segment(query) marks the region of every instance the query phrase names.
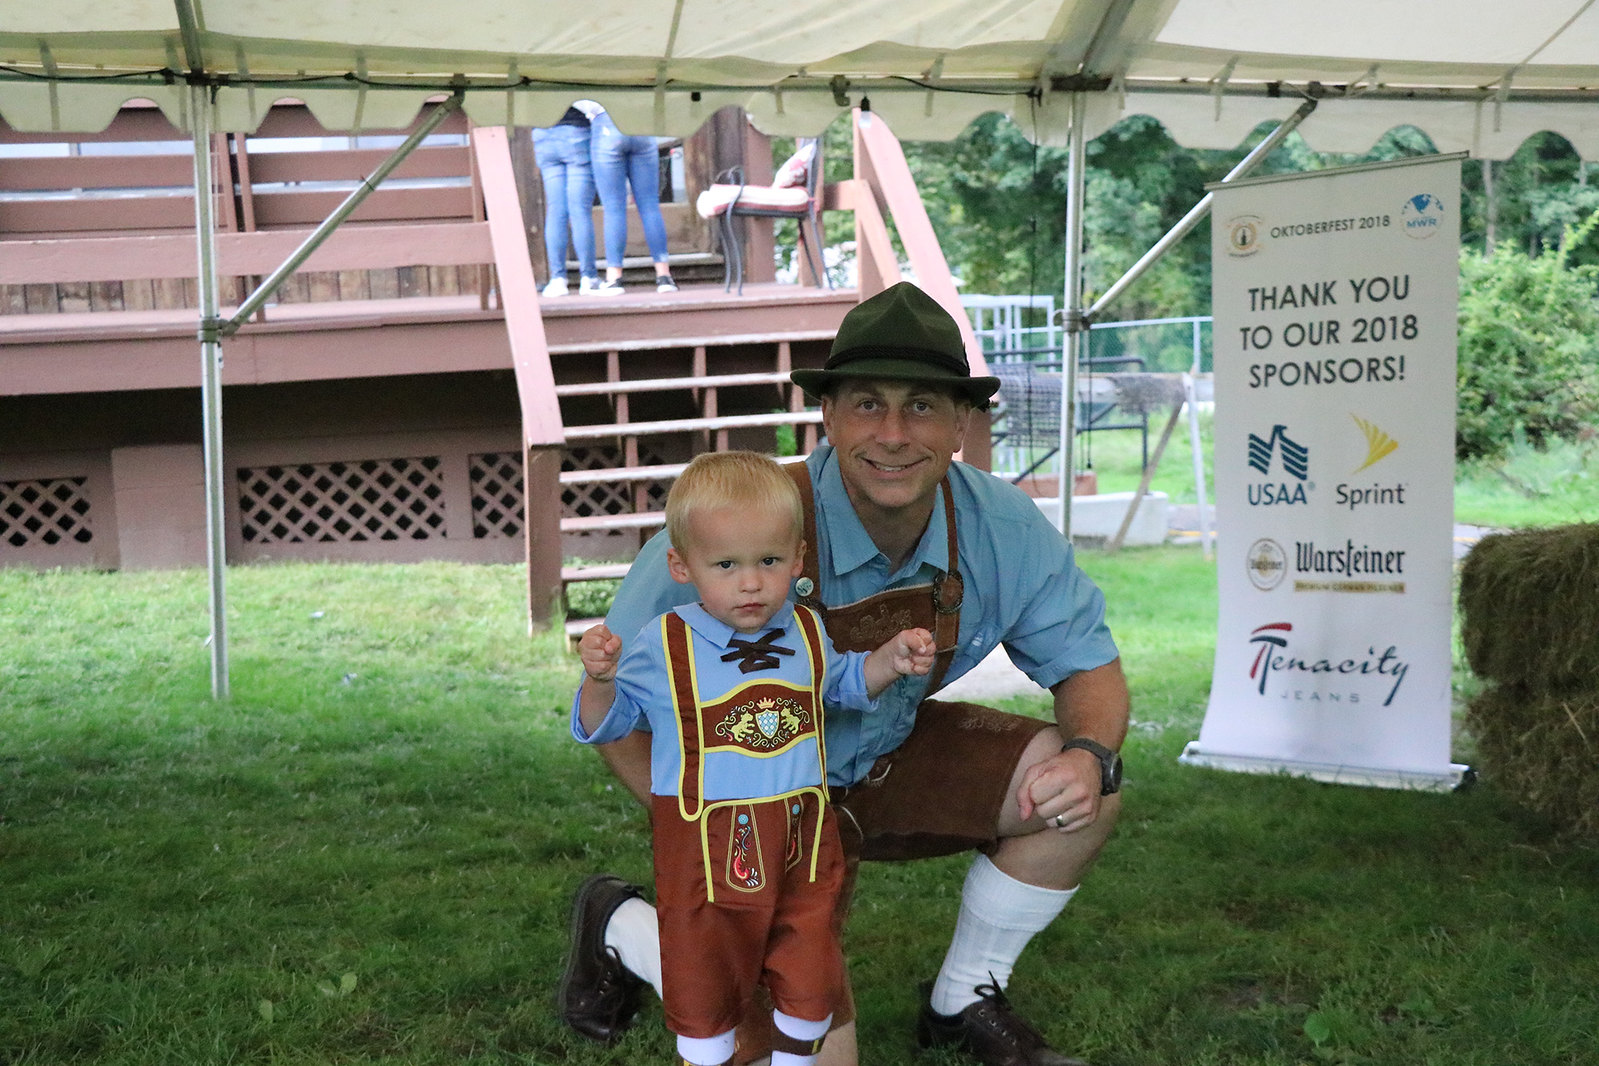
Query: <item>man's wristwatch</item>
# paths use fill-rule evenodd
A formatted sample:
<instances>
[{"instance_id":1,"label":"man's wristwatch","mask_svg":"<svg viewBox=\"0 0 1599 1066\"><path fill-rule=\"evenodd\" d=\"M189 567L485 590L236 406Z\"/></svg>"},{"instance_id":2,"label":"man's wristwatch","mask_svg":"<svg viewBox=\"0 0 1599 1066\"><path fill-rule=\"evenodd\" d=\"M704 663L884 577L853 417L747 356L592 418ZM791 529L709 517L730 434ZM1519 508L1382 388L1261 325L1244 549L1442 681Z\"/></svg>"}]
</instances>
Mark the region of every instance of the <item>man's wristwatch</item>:
<instances>
[{"instance_id":1,"label":"man's wristwatch","mask_svg":"<svg viewBox=\"0 0 1599 1066\"><path fill-rule=\"evenodd\" d=\"M1123 767L1123 762L1118 753L1087 737L1076 737L1066 741L1061 750L1083 749L1090 752L1099 760L1101 773L1101 795L1109 795L1118 792L1121 786Z\"/></svg>"}]
</instances>

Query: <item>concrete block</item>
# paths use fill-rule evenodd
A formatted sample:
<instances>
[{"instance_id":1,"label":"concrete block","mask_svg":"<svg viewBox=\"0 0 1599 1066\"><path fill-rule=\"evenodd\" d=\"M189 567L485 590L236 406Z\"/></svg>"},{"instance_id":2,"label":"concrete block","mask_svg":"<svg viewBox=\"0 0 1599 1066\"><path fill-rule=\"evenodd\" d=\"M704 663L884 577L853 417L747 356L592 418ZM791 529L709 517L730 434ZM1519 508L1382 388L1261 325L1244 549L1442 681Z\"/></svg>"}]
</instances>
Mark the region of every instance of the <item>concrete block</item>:
<instances>
[{"instance_id":1,"label":"concrete block","mask_svg":"<svg viewBox=\"0 0 1599 1066\"><path fill-rule=\"evenodd\" d=\"M1093 539L1107 541L1120 529L1134 495L1131 491L1072 497L1072 539ZM1165 544L1169 525L1169 498L1165 492L1145 493L1123 541L1124 546ZM1059 498L1040 498L1033 501L1057 529L1061 528Z\"/></svg>"}]
</instances>

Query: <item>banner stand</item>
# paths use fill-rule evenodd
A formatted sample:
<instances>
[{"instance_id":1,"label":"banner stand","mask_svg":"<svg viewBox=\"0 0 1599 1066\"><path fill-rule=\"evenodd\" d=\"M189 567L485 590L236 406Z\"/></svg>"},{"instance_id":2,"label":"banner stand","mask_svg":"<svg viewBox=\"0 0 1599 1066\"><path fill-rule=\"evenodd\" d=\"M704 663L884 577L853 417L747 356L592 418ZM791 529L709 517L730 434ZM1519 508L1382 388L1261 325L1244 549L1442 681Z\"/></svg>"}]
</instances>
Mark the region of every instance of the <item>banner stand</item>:
<instances>
[{"instance_id":1,"label":"banner stand","mask_svg":"<svg viewBox=\"0 0 1599 1066\"><path fill-rule=\"evenodd\" d=\"M1296 776L1340 784L1446 792L1469 781L1470 769L1452 761L1453 509L1461 154L1411 158L1213 185L1214 496L1219 514L1217 636L1211 688L1199 735L1179 757L1182 764L1230 771Z\"/></svg>"},{"instance_id":2,"label":"banner stand","mask_svg":"<svg viewBox=\"0 0 1599 1066\"><path fill-rule=\"evenodd\" d=\"M1226 754L1205 751L1197 740L1188 743L1178 761L1183 765L1236 772L1303 777L1327 783L1434 792L1451 792L1470 787L1475 781L1475 773L1468 765L1451 763L1447 771L1407 770L1298 761L1288 759Z\"/></svg>"}]
</instances>

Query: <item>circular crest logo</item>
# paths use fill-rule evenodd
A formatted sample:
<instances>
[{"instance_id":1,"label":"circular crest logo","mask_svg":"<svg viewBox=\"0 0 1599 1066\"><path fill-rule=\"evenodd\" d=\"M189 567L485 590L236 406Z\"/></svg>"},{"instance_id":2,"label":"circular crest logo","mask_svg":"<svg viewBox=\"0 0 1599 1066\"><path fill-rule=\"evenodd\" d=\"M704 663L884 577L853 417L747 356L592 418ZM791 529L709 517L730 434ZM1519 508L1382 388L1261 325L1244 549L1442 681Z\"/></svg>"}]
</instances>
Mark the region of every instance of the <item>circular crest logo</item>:
<instances>
[{"instance_id":1,"label":"circular crest logo","mask_svg":"<svg viewBox=\"0 0 1599 1066\"><path fill-rule=\"evenodd\" d=\"M1281 583L1286 574L1286 554L1280 545L1272 539L1263 538L1254 542L1248 550L1246 557L1246 567L1250 581L1258 590L1269 591Z\"/></svg>"},{"instance_id":2,"label":"circular crest logo","mask_svg":"<svg viewBox=\"0 0 1599 1066\"><path fill-rule=\"evenodd\" d=\"M1445 208L1436 196L1430 193L1419 193L1406 199L1401 209L1400 216L1401 225L1406 235L1416 239L1426 239L1431 237L1442 229L1445 216Z\"/></svg>"},{"instance_id":3,"label":"circular crest logo","mask_svg":"<svg viewBox=\"0 0 1599 1066\"><path fill-rule=\"evenodd\" d=\"M1228 254L1233 257L1247 257L1256 253L1260 246L1260 232L1261 218L1253 215L1241 215L1230 219L1227 224Z\"/></svg>"}]
</instances>

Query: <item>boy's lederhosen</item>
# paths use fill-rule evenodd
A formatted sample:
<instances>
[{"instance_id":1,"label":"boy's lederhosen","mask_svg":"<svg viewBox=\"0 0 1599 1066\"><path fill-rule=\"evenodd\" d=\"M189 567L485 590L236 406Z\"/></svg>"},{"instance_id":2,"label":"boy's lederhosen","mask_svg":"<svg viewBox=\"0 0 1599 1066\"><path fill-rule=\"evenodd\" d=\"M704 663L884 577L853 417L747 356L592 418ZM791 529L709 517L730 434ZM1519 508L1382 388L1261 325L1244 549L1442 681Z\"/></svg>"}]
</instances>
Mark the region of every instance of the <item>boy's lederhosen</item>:
<instances>
[{"instance_id":1,"label":"boy's lederhosen","mask_svg":"<svg viewBox=\"0 0 1599 1066\"><path fill-rule=\"evenodd\" d=\"M767 798L705 801L705 755L726 750L760 759L814 741L818 755L817 782L826 782L821 720L824 653L819 623L813 612L797 607L794 614L811 663L809 688L770 679L750 681L713 703L701 703L696 685L691 632L676 613L665 617L664 636L682 760L678 796L653 796L654 857L664 982L663 1006L670 1029L688 1037L710 1037L735 1027L759 983L766 986L780 1010L797 1017L820 1021L834 1011L841 992L844 968L834 916L845 870L835 819L821 787L807 787Z\"/></svg>"},{"instance_id":2,"label":"boy's lederhosen","mask_svg":"<svg viewBox=\"0 0 1599 1066\"><path fill-rule=\"evenodd\" d=\"M926 699L919 705L915 727L897 749L879 758L864 779L848 787L830 789L846 859L845 881L834 922L842 933L860 860L899 860L937 856L993 847L1001 809L1010 799L1009 781L1029 742L1054 723L1005 713L976 704ZM936 693L959 644L959 615L965 589L959 570L958 537L950 479L941 481L949 563L931 584L888 590L851 604L827 609L822 603L814 494L807 463L785 465L800 489L804 512L806 551L796 599L821 613L829 637L837 651L870 651L904 628L919 627L932 631L938 652L927 690ZM738 1062L759 1058L770 1035L770 1021L756 1009L740 1024ZM834 1016L834 1027L854 1019L854 1005L846 972L843 995Z\"/></svg>"}]
</instances>

